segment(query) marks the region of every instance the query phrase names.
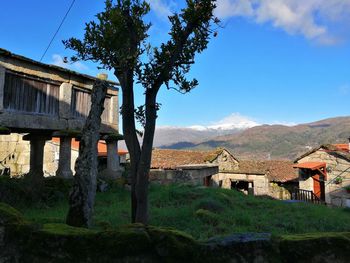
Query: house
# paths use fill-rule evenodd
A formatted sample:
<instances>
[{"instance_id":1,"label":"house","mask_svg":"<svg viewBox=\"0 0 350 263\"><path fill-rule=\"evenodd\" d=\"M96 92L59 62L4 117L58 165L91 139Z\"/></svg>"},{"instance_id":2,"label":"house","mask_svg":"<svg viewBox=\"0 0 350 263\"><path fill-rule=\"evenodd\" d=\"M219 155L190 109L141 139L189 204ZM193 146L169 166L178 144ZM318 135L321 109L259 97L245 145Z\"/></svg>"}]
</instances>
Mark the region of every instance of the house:
<instances>
[{"instance_id":1,"label":"house","mask_svg":"<svg viewBox=\"0 0 350 263\"><path fill-rule=\"evenodd\" d=\"M312 197L320 200L332 205L339 206L350 206L350 194L343 188L349 186L350 186L350 159L349 144L326 144L315 148L302 155L296 159L294 167L299 169L299 187L300 191L308 191Z\"/></svg>"},{"instance_id":2,"label":"house","mask_svg":"<svg viewBox=\"0 0 350 263\"><path fill-rule=\"evenodd\" d=\"M42 177L46 171L53 171L56 175L67 178L73 175L72 151L71 147L72 139L77 138L84 125L91 106L90 99L93 85L98 78L107 79L106 74L101 74L97 78L56 66L46 64L0 49L0 170L12 175L28 173ZM112 175L116 172L115 168L119 166L118 159L116 155L118 136L118 120L119 116L118 95L118 83L106 80L110 83L105 99L104 108L101 118L100 135L107 145L107 169ZM59 137L60 145L59 149L51 141L53 137Z\"/></svg>"},{"instance_id":3,"label":"house","mask_svg":"<svg viewBox=\"0 0 350 263\"><path fill-rule=\"evenodd\" d=\"M217 184L223 188L236 189L245 193L261 196L269 196L278 199L291 199L291 191L297 184L297 176L292 162L283 160L241 160L232 170L220 170L219 174L218 174L212 178Z\"/></svg>"},{"instance_id":4,"label":"house","mask_svg":"<svg viewBox=\"0 0 350 263\"><path fill-rule=\"evenodd\" d=\"M181 176L179 171L184 171L184 168L190 167L193 169L197 167L197 179L195 182L208 186L235 189L243 192L247 194L262 195L267 195L279 199L290 199L290 193L287 189L296 185L297 174L293 168L293 163L288 161L278 161L274 160L268 161L259 161L239 160L235 157L226 149L222 148L210 151L181 150L159 149L153 150L150 177L151 181L157 181L161 183L180 182L185 182L190 177ZM208 168L211 166L212 170L216 165L216 173L213 169L210 173L205 173L204 170L200 172L200 169Z\"/></svg>"},{"instance_id":5,"label":"house","mask_svg":"<svg viewBox=\"0 0 350 263\"><path fill-rule=\"evenodd\" d=\"M189 183L210 186L212 176L218 173L218 165L207 162L210 160L212 152L180 150L159 149L154 149L152 152L152 156L150 174L150 181L163 184L174 183Z\"/></svg>"}]
</instances>

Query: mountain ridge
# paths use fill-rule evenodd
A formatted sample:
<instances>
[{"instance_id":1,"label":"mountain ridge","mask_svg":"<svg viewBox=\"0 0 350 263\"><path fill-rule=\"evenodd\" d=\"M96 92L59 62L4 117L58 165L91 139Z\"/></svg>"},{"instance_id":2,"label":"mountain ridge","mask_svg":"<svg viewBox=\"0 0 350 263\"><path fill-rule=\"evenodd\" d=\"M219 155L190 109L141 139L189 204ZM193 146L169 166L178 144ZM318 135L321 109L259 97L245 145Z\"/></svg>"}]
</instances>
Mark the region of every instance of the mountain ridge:
<instances>
[{"instance_id":1,"label":"mountain ridge","mask_svg":"<svg viewBox=\"0 0 350 263\"><path fill-rule=\"evenodd\" d=\"M228 148L235 155L242 159L271 159L287 159L292 160L301 154L321 144L330 143L348 143L347 139L350 135L350 116L342 116L340 117L329 118L313 122L289 126L277 124L269 125L266 124L245 129L226 130L224 134L215 135L214 133L204 135L200 133L191 133L191 135L186 134L186 129L178 138L187 138L184 140L176 140L175 129L171 135L163 129L161 141L157 141L159 130L156 132L155 141L155 147L175 149L195 149L208 150L213 148L222 147ZM169 143L160 143L167 140L167 138Z\"/></svg>"}]
</instances>

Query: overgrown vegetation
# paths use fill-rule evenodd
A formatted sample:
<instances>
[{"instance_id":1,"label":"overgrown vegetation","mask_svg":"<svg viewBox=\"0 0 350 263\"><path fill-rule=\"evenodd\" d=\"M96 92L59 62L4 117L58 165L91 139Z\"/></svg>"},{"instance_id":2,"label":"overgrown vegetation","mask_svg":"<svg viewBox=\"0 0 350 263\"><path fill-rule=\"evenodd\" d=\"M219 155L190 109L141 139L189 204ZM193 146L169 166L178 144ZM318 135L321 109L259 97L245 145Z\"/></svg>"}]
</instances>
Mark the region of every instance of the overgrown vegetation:
<instances>
[{"instance_id":1,"label":"overgrown vegetation","mask_svg":"<svg viewBox=\"0 0 350 263\"><path fill-rule=\"evenodd\" d=\"M350 231L350 209L332 208L324 206L299 203L286 203L282 201L243 195L238 192L230 190L178 185L161 186L157 185L151 185L150 190L151 216L150 225L175 228L191 235L195 238L203 240L214 236L248 232L269 232L273 234L288 234L314 232ZM130 213L130 192L123 186L116 183L108 192L97 193L95 206L94 229L109 229L129 223ZM39 223L64 223L66 213L68 209L66 186L58 180L56 187L51 186L46 189L59 196L65 196L65 198L54 198L47 202L42 200L35 202L23 198L21 202L18 197L12 196L17 201L11 204L24 213L26 219ZM15 195L20 194L23 192L14 192ZM2 180L0 186L6 180ZM52 185L53 181L48 180Z\"/></svg>"}]
</instances>

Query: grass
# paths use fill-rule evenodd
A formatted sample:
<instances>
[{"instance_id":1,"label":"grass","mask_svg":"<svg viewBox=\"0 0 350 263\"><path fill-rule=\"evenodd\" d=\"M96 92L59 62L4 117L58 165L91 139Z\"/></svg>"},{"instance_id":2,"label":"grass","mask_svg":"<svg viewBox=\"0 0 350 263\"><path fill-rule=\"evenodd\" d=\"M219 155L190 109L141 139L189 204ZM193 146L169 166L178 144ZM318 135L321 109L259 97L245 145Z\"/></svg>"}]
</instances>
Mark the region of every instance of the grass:
<instances>
[{"instance_id":1,"label":"grass","mask_svg":"<svg viewBox=\"0 0 350 263\"><path fill-rule=\"evenodd\" d=\"M164 186L156 185L150 185L150 225L176 228L185 232L197 239L203 240L215 236L246 232L269 232L273 234L287 234L317 232L331 232L350 231L350 209L330 208L325 206L300 203L287 203L262 197L246 196L241 193L231 190L197 187L193 186L175 185ZM97 193L94 219L96 228L106 229L130 223L130 192L120 186L104 193ZM30 220L39 223L63 223L68 209L67 200L61 200L50 206L43 205L37 206L26 206L20 205L16 207Z\"/></svg>"}]
</instances>

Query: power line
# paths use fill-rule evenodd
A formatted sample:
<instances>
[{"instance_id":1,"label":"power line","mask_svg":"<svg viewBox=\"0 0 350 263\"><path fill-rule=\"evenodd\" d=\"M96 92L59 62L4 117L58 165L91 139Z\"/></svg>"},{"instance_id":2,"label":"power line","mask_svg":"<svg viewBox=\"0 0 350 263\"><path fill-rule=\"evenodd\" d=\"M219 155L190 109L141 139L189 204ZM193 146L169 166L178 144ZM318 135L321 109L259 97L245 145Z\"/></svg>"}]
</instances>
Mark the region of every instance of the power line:
<instances>
[{"instance_id":1,"label":"power line","mask_svg":"<svg viewBox=\"0 0 350 263\"><path fill-rule=\"evenodd\" d=\"M56 36L64 22L68 15L76 0L72 0L71 4L68 9L61 22L55 33L52 38L44 52L40 59L40 63L42 61L47 52Z\"/></svg>"}]
</instances>

